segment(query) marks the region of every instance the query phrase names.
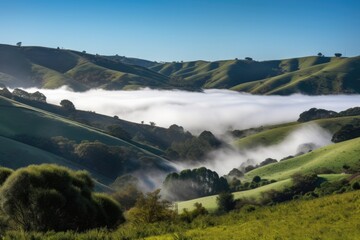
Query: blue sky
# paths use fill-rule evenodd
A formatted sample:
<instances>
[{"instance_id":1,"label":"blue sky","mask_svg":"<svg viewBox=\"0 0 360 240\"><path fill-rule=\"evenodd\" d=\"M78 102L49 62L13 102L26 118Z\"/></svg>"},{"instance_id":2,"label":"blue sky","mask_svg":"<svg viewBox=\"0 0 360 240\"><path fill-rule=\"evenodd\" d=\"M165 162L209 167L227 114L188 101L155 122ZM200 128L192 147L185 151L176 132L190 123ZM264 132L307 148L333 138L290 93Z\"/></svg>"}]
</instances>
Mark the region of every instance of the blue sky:
<instances>
[{"instance_id":1,"label":"blue sky","mask_svg":"<svg viewBox=\"0 0 360 240\"><path fill-rule=\"evenodd\" d=\"M24 45L59 47L108 55L116 54L160 61L185 60L213 60L252 57L257 60L267 60L312 55L321 52L326 55L332 55L337 51L349 56L360 55L360 1L356 0L202 0L130 0L124 1L96 0L64 0L60 1L40 0L0 0L0 43L11 44L22 41Z\"/></svg>"}]
</instances>

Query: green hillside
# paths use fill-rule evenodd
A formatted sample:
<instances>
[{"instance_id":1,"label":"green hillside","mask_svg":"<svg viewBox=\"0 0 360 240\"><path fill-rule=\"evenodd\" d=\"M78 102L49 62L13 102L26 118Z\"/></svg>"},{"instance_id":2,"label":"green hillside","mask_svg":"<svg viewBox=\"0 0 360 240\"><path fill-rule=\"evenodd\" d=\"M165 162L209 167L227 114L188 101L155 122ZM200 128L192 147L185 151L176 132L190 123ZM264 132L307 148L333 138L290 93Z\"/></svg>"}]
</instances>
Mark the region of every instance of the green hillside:
<instances>
[{"instance_id":1,"label":"green hillside","mask_svg":"<svg viewBox=\"0 0 360 240\"><path fill-rule=\"evenodd\" d=\"M273 94L286 95L294 93L317 94L356 93L360 93L360 57L347 58L325 57L312 56L308 57L259 62L247 60L230 60L210 62L201 61L189 62L180 62L160 64L149 68L170 77L184 83L203 88L222 88L248 92L256 94Z\"/></svg>"},{"instance_id":2,"label":"green hillside","mask_svg":"<svg viewBox=\"0 0 360 240\"><path fill-rule=\"evenodd\" d=\"M333 134L343 126L349 123L355 119L360 119L360 116L353 116L349 117L344 117L321 119L312 121L305 123L301 123L297 122L261 127L263 128L253 129L252 134L236 139L234 145L240 149L246 149L253 148L259 146L267 146L279 143L285 139L290 133L300 128L309 124L316 124Z\"/></svg>"},{"instance_id":3,"label":"green hillside","mask_svg":"<svg viewBox=\"0 0 360 240\"><path fill-rule=\"evenodd\" d=\"M116 89L131 89L140 87L169 88L168 77L149 70L143 67L125 64L119 61L114 61L108 58L64 49L56 49L41 47L18 47L0 44L0 83L10 87L32 87L55 88L65 85L69 86L75 90L81 91L93 88Z\"/></svg>"},{"instance_id":4,"label":"green hillside","mask_svg":"<svg viewBox=\"0 0 360 240\"><path fill-rule=\"evenodd\" d=\"M106 175L100 176L95 169L88 165L84 166L81 164L67 161L63 158L37 148L16 141L18 136L29 136L34 139L40 138L43 139L49 139L54 137L61 136L77 143L85 140L90 141L98 141L107 145L123 147L128 153L126 160L126 166L133 166L133 170L140 168L145 171L155 170L165 173L174 170L171 163L164 159L140 147L121 139L110 136L96 129L45 111L25 105L15 101L0 97L0 133L1 139L4 143L1 148L0 161L0 165L16 168L35 163L49 162L67 166L78 169L79 168L88 170L93 176L99 176L99 180L106 184L112 183L111 177Z\"/></svg>"},{"instance_id":5,"label":"green hillside","mask_svg":"<svg viewBox=\"0 0 360 240\"><path fill-rule=\"evenodd\" d=\"M233 191L234 199L254 199L255 201L260 200L262 193L267 192L271 190L276 190L280 191L292 185L291 179L287 178L287 179L277 181L277 182L269 184L264 186L249 190L236 192ZM216 201L217 195L212 195L214 196L209 196L190 200L186 201L178 202L177 204L179 212L182 212L183 209L192 210L195 208L194 205L196 203L201 203L207 210L212 212L217 209L217 203ZM344 178L349 175L343 174L321 174L320 177L327 181L331 181L338 180Z\"/></svg>"},{"instance_id":6,"label":"green hillside","mask_svg":"<svg viewBox=\"0 0 360 240\"><path fill-rule=\"evenodd\" d=\"M303 93L312 95L323 94L354 93L360 93L360 57L343 58L337 57L323 57L313 56L298 58L266 61L244 60L224 60L211 62L203 61L160 63L134 58L128 58L121 56L104 56L71 50L40 47L22 47L0 44L0 85L12 87L32 87L55 88L66 85L77 91L82 91L94 88L100 88L112 90L127 89L138 89L144 87L160 89L182 89L196 91L213 88L224 89L229 89L257 94L273 94L286 95L294 93Z\"/></svg>"},{"instance_id":7,"label":"green hillside","mask_svg":"<svg viewBox=\"0 0 360 240\"><path fill-rule=\"evenodd\" d=\"M327 169L337 173L343 173L343 165L353 166L360 163L360 138L354 139L326 146L313 151L306 154L273 164L270 164L253 170L245 174L245 179L251 179L257 175L267 179L281 180L290 178L293 174L298 172L303 173L309 173L315 171L322 171L323 169Z\"/></svg>"},{"instance_id":8,"label":"green hillside","mask_svg":"<svg viewBox=\"0 0 360 240\"><path fill-rule=\"evenodd\" d=\"M353 58L334 58L331 62L311 66L287 73L281 74L281 75L243 84L240 84L231 88L233 90L249 92L255 94L272 94L285 95L297 92L309 94L313 95L324 94L353 93L358 93L360 89L360 57L355 57Z\"/></svg>"}]
</instances>

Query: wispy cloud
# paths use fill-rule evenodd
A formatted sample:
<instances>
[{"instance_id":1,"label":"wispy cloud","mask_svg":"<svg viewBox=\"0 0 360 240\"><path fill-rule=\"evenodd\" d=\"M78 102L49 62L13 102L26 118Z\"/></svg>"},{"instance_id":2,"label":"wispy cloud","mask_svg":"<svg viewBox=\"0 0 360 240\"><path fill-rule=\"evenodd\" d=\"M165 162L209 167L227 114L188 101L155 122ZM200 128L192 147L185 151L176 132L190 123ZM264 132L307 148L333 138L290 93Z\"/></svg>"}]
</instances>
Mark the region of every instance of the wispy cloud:
<instances>
[{"instance_id":1,"label":"wispy cloud","mask_svg":"<svg viewBox=\"0 0 360 240\"><path fill-rule=\"evenodd\" d=\"M221 175L227 174L231 169L240 167L242 163L248 162L255 165L263 161L267 158L273 158L278 160L291 155L295 155L301 152L301 145L306 144L313 145L311 150L331 144L331 134L326 130L315 124L306 124L296 129L292 132L282 141L280 143L268 146L258 146L254 148L244 150L240 150L233 148L223 148L209 154L207 160L203 165L217 172Z\"/></svg>"}]
</instances>

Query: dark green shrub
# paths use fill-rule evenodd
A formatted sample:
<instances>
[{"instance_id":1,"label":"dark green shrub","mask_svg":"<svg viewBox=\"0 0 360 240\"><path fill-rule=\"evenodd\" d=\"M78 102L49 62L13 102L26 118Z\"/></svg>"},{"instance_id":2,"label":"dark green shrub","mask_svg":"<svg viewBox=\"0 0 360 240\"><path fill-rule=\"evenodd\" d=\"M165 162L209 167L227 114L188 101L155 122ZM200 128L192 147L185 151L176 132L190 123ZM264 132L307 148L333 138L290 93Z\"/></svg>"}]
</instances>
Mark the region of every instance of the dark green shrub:
<instances>
[{"instance_id":1,"label":"dark green shrub","mask_svg":"<svg viewBox=\"0 0 360 240\"><path fill-rule=\"evenodd\" d=\"M11 174L4 183L0 190L0 205L1 209L10 219L18 227L26 231L47 231L52 230L56 231L75 230L81 231L92 228L103 227L112 227L123 221L121 210L118 205L113 204L113 200L104 197L94 196L92 192L94 187L94 183L88 174L82 171L73 171L66 168L48 164L41 165L31 165L25 168L20 169Z\"/></svg>"},{"instance_id":2,"label":"dark green shrub","mask_svg":"<svg viewBox=\"0 0 360 240\"><path fill-rule=\"evenodd\" d=\"M234 209L236 203L234 199L234 195L232 193L228 192L221 192L216 199L218 208L219 213L220 212L228 212Z\"/></svg>"},{"instance_id":3,"label":"dark green shrub","mask_svg":"<svg viewBox=\"0 0 360 240\"><path fill-rule=\"evenodd\" d=\"M359 190L360 188L360 182L359 181L355 181L357 182L354 182L351 186L353 190Z\"/></svg>"}]
</instances>

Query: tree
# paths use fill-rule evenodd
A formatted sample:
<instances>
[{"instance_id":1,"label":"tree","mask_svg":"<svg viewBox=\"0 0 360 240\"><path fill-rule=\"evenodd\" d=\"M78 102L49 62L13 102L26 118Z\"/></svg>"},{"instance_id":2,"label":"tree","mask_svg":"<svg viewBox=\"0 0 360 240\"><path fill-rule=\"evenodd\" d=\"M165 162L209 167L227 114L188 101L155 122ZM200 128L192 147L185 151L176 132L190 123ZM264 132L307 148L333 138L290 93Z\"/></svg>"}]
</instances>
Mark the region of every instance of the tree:
<instances>
[{"instance_id":1,"label":"tree","mask_svg":"<svg viewBox=\"0 0 360 240\"><path fill-rule=\"evenodd\" d=\"M253 61L253 58L249 57L245 57L245 60L249 61Z\"/></svg>"},{"instance_id":2,"label":"tree","mask_svg":"<svg viewBox=\"0 0 360 240\"><path fill-rule=\"evenodd\" d=\"M12 93L13 96L15 96L26 99L30 99L30 94L28 92L18 88L15 88Z\"/></svg>"},{"instance_id":3,"label":"tree","mask_svg":"<svg viewBox=\"0 0 360 240\"><path fill-rule=\"evenodd\" d=\"M33 165L17 170L8 177L0 189L0 206L2 211L20 228L26 231L48 231L52 230L57 231L76 230L81 231L93 228L106 227L112 228L124 221L119 204L109 197L104 195L93 194L94 184L89 175L83 171L73 171L63 167L47 164L41 165Z\"/></svg>"},{"instance_id":4,"label":"tree","mask_svg":"<svg viewBox=\"0 0 360 240\"><path fill-rule=\"evenodd\" d=\"M125 154L122 148L118 147L110 147L102 143L97 141L93 142L89 142L83 141L75 147L74 153L75 153L78 159L77 160L82 164L90 167L101 173L111 177L116 178L122 170L123 164L123 158Z\"/></svg>"},{"instance_id":5,"label":"tree","mask_svg":"<svg viewBox=\"0 0 360 240\"><path fill-rule=\"evenodd\" d=\"M74 111L76 110L74 104L70 101L66 99L62 100L61 99L60 105L67 111Z\"/></svg>"},{"instance_id":6,"label":"tree","mask_svg":"<svg viewBox=\"0 0 360 240\"><path fill-rule=\"evenodd\" d=\"M234 199L234 195L230 192L223 192L219 194L216 199L218 208L218 211L223 212L228 212L234 209L235 207L235 203L236 203Z\"/></svg>"},{"instance_id":7,"label":"tree","mask_svg":"<svg viewBox=\"0 0 360 240\"><path fill-rule=\"evenodd\" d=\"M332 142L334 142L336 143L360 137L360 124L358 125L347 124L339 129L337 132L335 132L332 138Z\"/></svg>"},{"instance_id":8,"label":"tree","mask_svg":"<svg viewBox=\"0 0 360 240\"><path fill-rule=\"evenodd\" d=\"M341 57L343 55L340 53L335 53L335 55L334 53L335 57Z\"/></svg>"},{"instance_id":9,"label":"tree","mask_svg":"<svg viewBox=\"0 0 360 240\"><path fill-rule=\"evenodd\" d=\"M0 95L5 97L8 98L12 98L13 95L12 94L5 86L3 89L0 89Z\"/></svg>"},{"instance_id":10,"label":"tree","mask_svg":"<svg viewBox=\"0 0 360 240\"><path fill-rule=\"evenodd\" d=\"M208 212L204 206L200 203L197 202L193 204L195 208L193 211L189 211L185 208L181 214L180 215L180 219L189 223L193 221L193 220L199 216L203 215L207 215L208 213Z\"/></svg>"},{"instance_id":11,"label":"tree","mask_svg":"<svg viewBox=\"0 0 360 240\"><path fill-rule=\"evenodd\" d=\"M150 192L145 195L142 195L138 198L134 208L130 209L128 212L128 217L130 221L137 223L152 223L160 221L170 220L174 216L174 212L170 208L170 202L165 200L161 200L160 189L158 189L153 192Z\"/></svg>"},{"instance_id":12,"label":"tree","mask_svg":"<svg viewBox=\"0 0 360 240\"><path fill-rule=\"evenodd\" d=\"M257 183L259 183L261 181L261 177L259 176L254 176L252 180L252 182Z\"/></svg>"},{"instance_id":13,"label":"tree","mask_svg":"<svg viewBox=\"0 0 360 240\"><path fill-rule=\"evenodd\" d=\"M22 42L17 42L16 45L17 47L21 47L22 46Z\"/></svg>"},{"instance_id":14,"label":"tree","mask_svg":"<svg viewBox=\"0 0 360 240\"><path fill-rule=\"evenodd\" d=\"M151 121L150 124L152 127L156 126L156 123Z\"/></svg>"},{"instance_id":15,"label":"tree","mask_svg":"<svg viewBox=\"0 0 360 240\"><path fill-rule=\"evenodd\" d=\"M124 210L128 210L135 206L137 199L141 196L141 192L138 190L136 186L132 185L128 185L128 186L119 190L112 194L112 196L115 200L119 202L121 206Z\"/></svg>"},{"instance_id":16,"label":"tree","mask_svg":"<svg viewBox=\"0 0 360 240\"><path fill-rule=\"evenodd\" d=\"M337 114L338 113L330 110L329 110L313 108L310 109L300 114L299 117L298 122L306 122L317 119L321 119L335 117Z\"/></svg>"},{"instance_id":17,"label":"tree","mask_svg":"<svg viewBox=\"0 0 360 240\"><path fill-rule=\"evenodd\" d=\"M118 125L110 125L112 126L108 126L108 133L113 136L121 139L129 140L131 139L131 135L121 127Z\"/></svg>"},{"instance_id":18,"label":"tree","mask_svg":"<svg viewBox=\"0 0 360 240\"><path fill-rule=\"evenodd\" d=\"M42 93L38 91L35 92L30 94L30 100L32 100L46 103L46 96Z\"/></svg>"},{"instance_id":19,"label":"tree","mask_svg":"<svg viewBox=\"0 0 360 240\"><path fill-rule=\"evenodd\" d=\"M239 169L235 168L234 168L227 174L230 176L239 177L243 177L244 175Z\"/></svg>"},{"instance_id":20,"label":"tree","mask_svg":"<svg viewBox=\"0 0 360 240\"><path fill-rule=\"evenodd\" d=\"M268 158L266 159L258 165L261 166L259 167L274 163L277 163L277 160L276 159Z\"/></svg>"},{"instance_id":21,"label":"tree","mask_svg":"<svg viewBox=\"0 0 360 240\"><path fill-rule=\"evenodd\" d=\"M317 55L317 56L321 57L325 57L324 56L320 51Z\"/></svg>"}]
</instances>

